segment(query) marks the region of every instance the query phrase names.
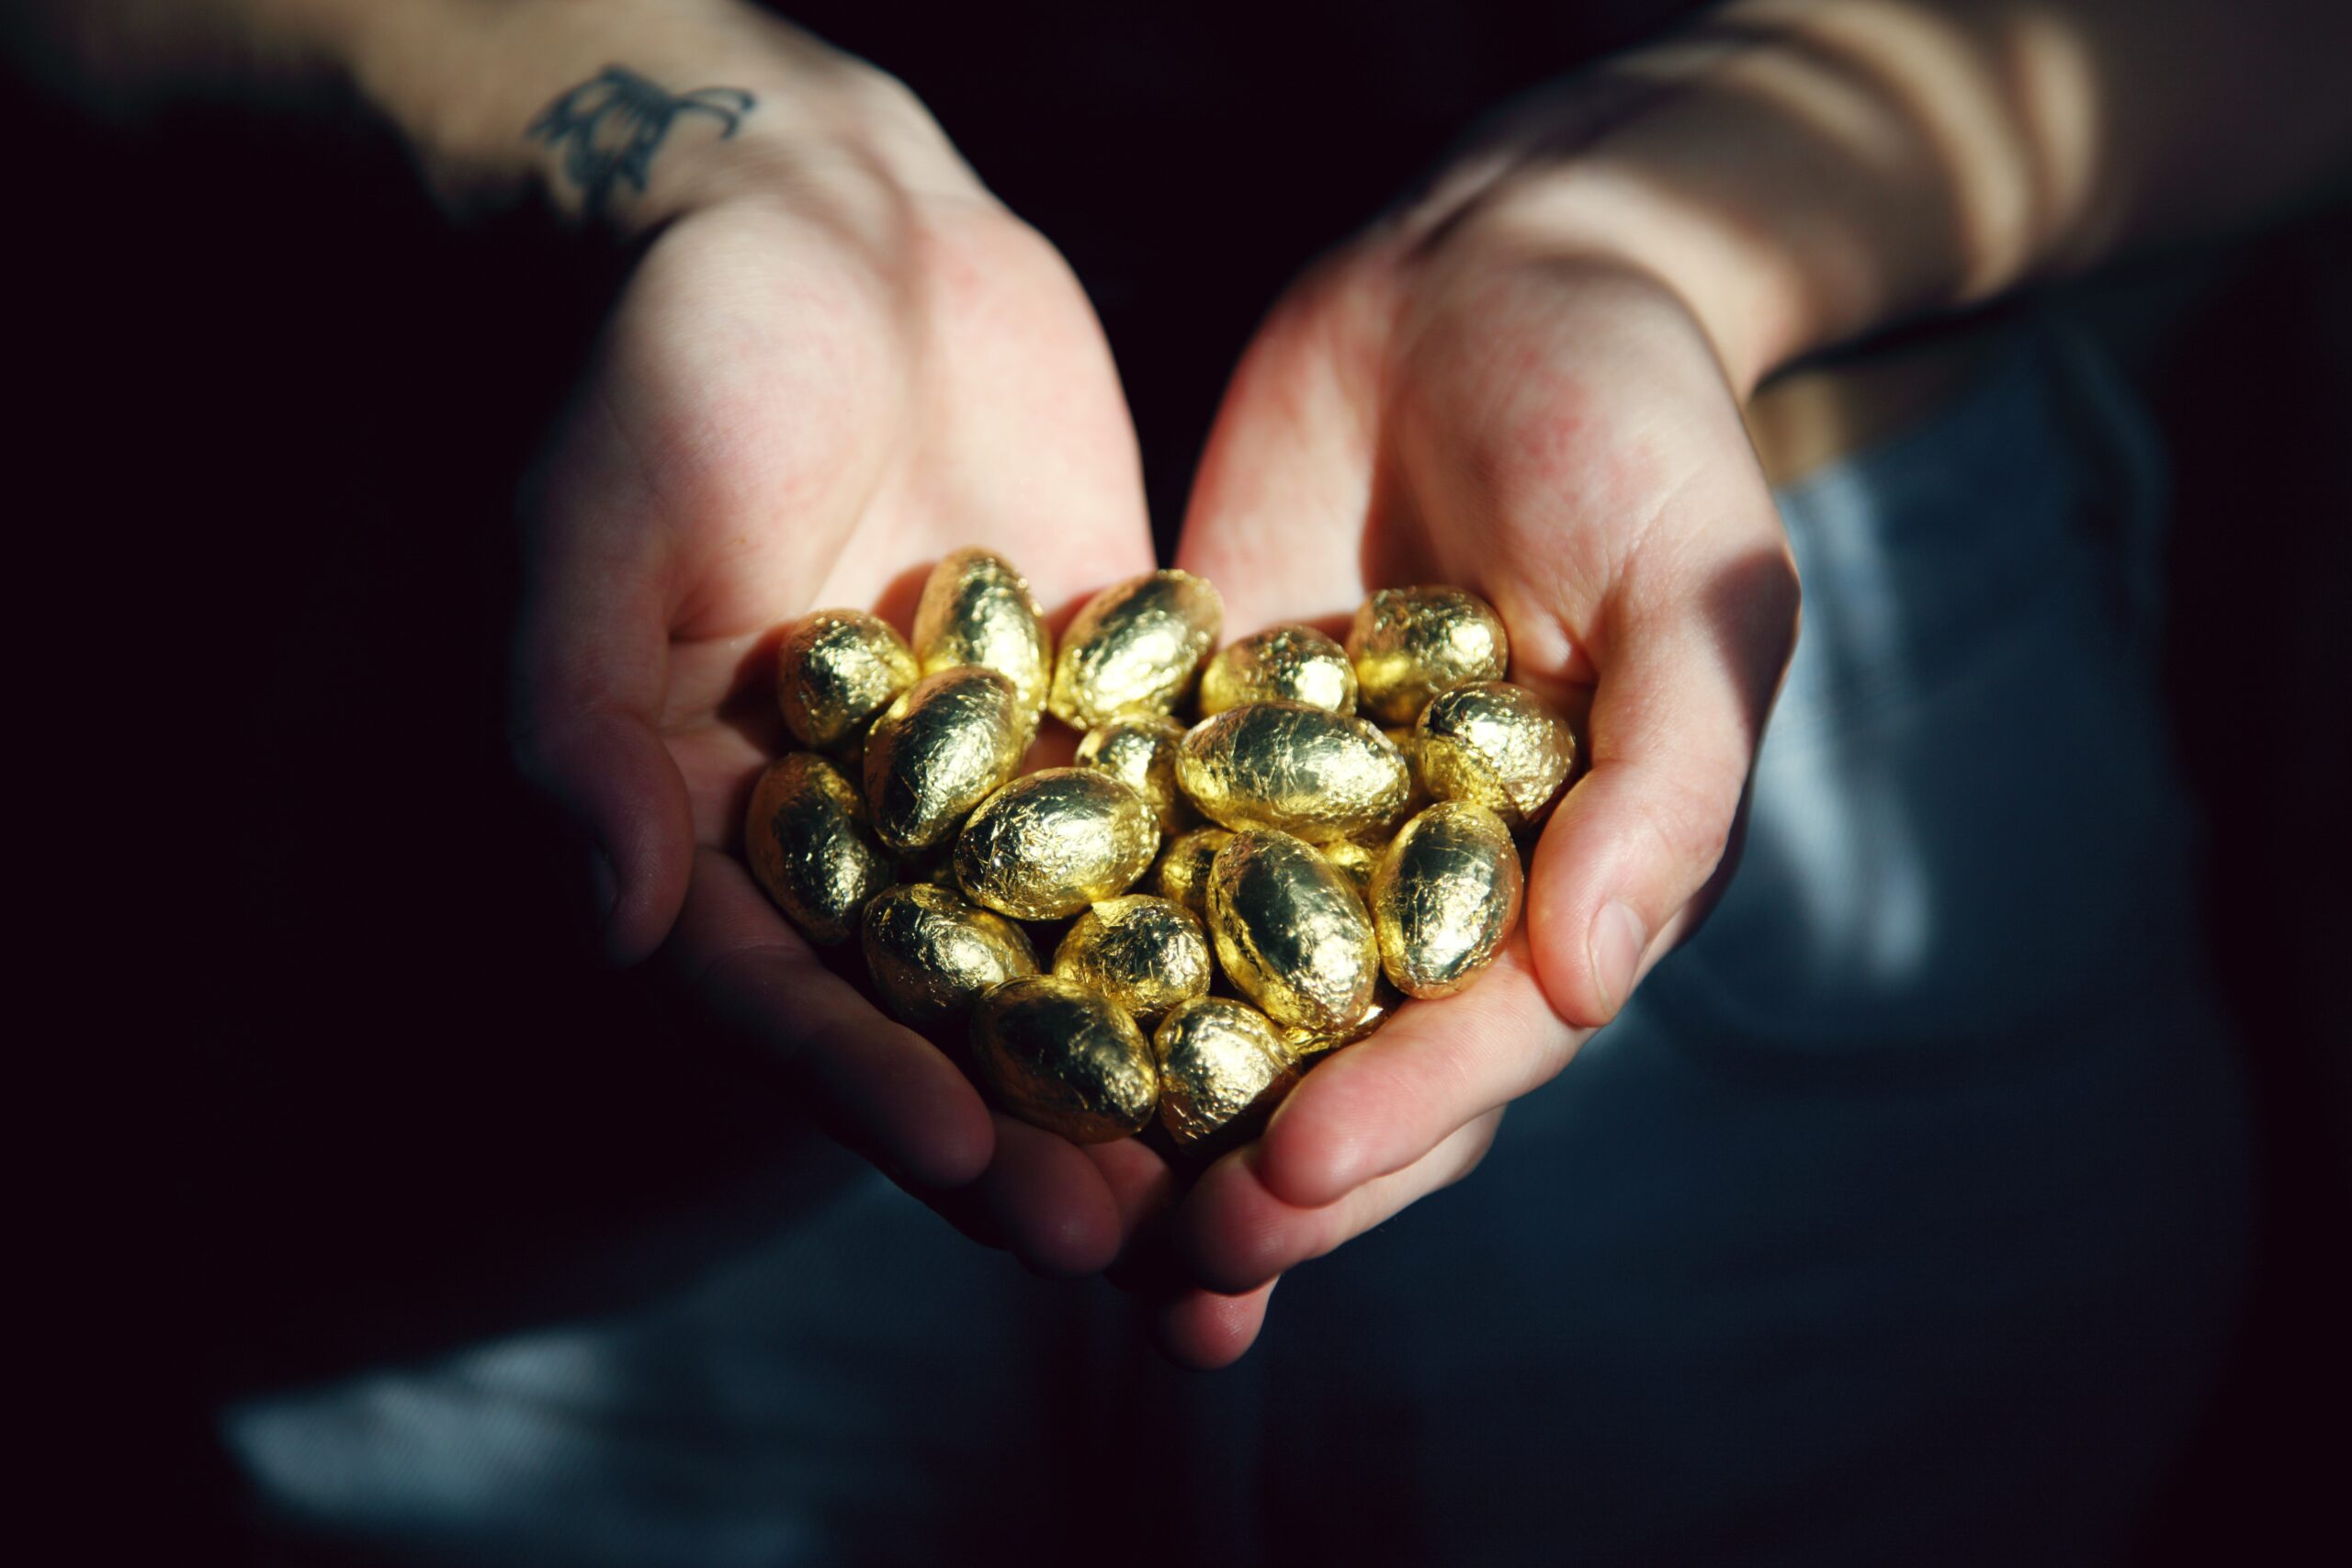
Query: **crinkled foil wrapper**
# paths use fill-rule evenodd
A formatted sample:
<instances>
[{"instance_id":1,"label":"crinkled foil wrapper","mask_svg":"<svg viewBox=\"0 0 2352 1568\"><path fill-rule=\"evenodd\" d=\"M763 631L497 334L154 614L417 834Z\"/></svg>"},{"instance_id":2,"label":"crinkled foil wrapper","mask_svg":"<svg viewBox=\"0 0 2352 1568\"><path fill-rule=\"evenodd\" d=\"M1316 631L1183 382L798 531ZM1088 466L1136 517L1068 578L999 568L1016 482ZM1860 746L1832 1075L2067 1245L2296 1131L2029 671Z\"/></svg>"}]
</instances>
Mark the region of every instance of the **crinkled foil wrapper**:
<instances>
[{"instance_id":1,"label":"crinkled foil wrapper","mask_svg":"<svg viewBox=\"0 0 2352 1568\"><path fill-rule=\"evenodd\" d=\"M1087 732L1075 751L1074 765L1101 769L1126 783L1142 795L1153 810L1162 833L1181 833L1198 820L1177 784L1176 759L1185 730L1175 719L1156 716L1141 716L1108 720Z\"/></svg>"},{"instance_id":2,"label":"crinkled foil wrapper","mask_svg":"<svg viewBox=\"0 0 2352 1568\"><path fill-rule=\"evenodd\" d=\"M1373 882L1373 908L1383 967L1388 978L1409 997L1430 998L1451 995L1472 982L1493 960L1517 923L1522 901L1523 875L1509 829L1498 814L1475 803L1445 802L1433 806L1407 824L1385 856Z\"/></svg>"},{"instance_id":3,"label":"crinkled foil wrapper","mask_svg":"<svg viewBox=\"0 0 2352 1568\"><path fill-rule=\"evenodd\" d=\"M1083 732L1111 718L1139 714L1170 714L1188 694L1222 626L1222 601L1213 584L1182 570L1167 569L1113 586L1088 602L1067 628L1056 664L1049 705L1056 717Z\"/></svg>"},{"instance_id":4,"label":"crinkled foil wrapper","mask_svg":"<svg viewBox=\"0 0 2352 1568\"><path fill-rule=\"evenodd\" d=\"M1148 1028L1182 1001L1207 995L1213 969L1207 938L1199 919L1178 904L1151 895L1128 895L1099 901L1078 917L1055 951L1052 973L1101 992L1127 1011L1139 1025Z\"/></svg>"},{"instance_id":5,"label":"crinkled foil wrapper","mask_svg":"<svg viewBox=\"0 0 2352 1568\"><path fill-rule=\"evenodd\" d=\"M1170 841L1159 859L1152 880L1159 895L1205 919L1207 877L1215 853L1234 837L1229 829L1206 826L1188 831Z\"/></svg>"},{"instance_id":6,"label":"crinkled foil wrapper","mask_svg":"<svg viewBox=\"0 0 2352 1568\"><path fill-rule=\"evenodd\" d=\"M1510 643L1498 615L1479 597L1455 588L1428 586L1377 591L1357 610L1345 645L1358 679L1360 708L1384 725L1409 724L1434 695L1462 684L1503 679L1508 671Z\"/></svg>"},{"instance_id":7,"label":"crinkled foil wrapper","mask_svg":"<svg viewBox=\"0 0 2352 1568\"><path fill-rule=\"evenodd\" d=\"M1053 676L1053 643L1032 590L1024 577L1001 557L977 547L952 551L933 567L919 600L913 622L913 654L925 675L962 666L994 670L1012 682L1025 730L1033 732L1045 707Z\"/></svg>"},{"instance_id":8,"label":"crinkled foil wrapper","mask_svg":"<svg viewBox=\"0 0 2352 1568\"><path fill-rule=\"evenodd\" d=\"M980 801L1014 776L1022 759L1023 740L1014 688L995 671L956 667L923 677L885 710L868 737L864 756L864 780L875 831L884 844L901 855L946 841Z\"/></svg>"},{"instance_id":9,"label":"crinkled foil wrapper","mask_svg":"<svg viewBox=\"0 0 2352 1568\"><path fill-rule=\"evenodd\" d=\"M870 976L892 1014L912 1027L932 1028L962 1021L978 999L996 985L1039 973L1039 965L1029 938L1019 927L992 912L971 905L957 893L926 883L913 883L885 889L866 905L862 920L862 949Z\"/></svg>"},{"instance_id":10,"label":"crinkled foil wrapper","mask_svg":"<svg viewBox=\"0 0 2352 1568\"><path fill-rule=\"evenodd\" d=\"M1119 780L1101 771L1075 767L1046 770L1018 778L997 791L974 812L956 841L956 881L968 897L1001 914L1030 920L1059 919L1126 890L1150 864L1159 844L1156 821L1142 797Z\"/></svg>"},{"instance_id":11,"label":"crinkled foil wrapper","mask_svg":"<svg viewBox=\"0 0 2352 1568\"><path fill-rule=\"evenodd\" d=\"M1181 1004L1161 1021L1151 1042L1159 1067L1159 1117L1178 1146L1209 1158L1254 1136L1299 1078L1300 1066L1266 1016L1246 1004L1226 998L1204 998Z\"/></svg>"},{"instance_id":12,"label":"crinkled foil wrapper","mask_svg":"<svg viewBox=\"0 0 2352 1568\"><path fill-rule=\"evenodd\" d=\"M1539 824L1552 810L1576 762L1576 743L1570 726L1523 688L1503 682L1487 682L1456 688L1432 699L1417 721L1412 753L1421 784L1435 799L1469 801L1493 809L1514 830Z\"/></svg>"},{"instance_id":13,"label":"crinkled foil wrapper","mask_svg":"<svg viewBox=\"0 0 2352 1568\"><path fill-rule=\"evenodd\" d=\"M1199 706L1204 718L1249 703L1288 700L1350 716L1357 710L1357 680L1344 648L1320 632L1304 626L1280 626L1239 639L1218 651L1202 672Z\"/></svg>"},{"instance_id":14,"label":"crinkled foil wrapper","mask_svg":"<svg viewBox=\"0 0 2352 1568\"><path fill-rule=\"evenodd\" d=\"M1081 1144L1107 1142L1139 1132L1149 1121L1157 1106L1158 1071L1148 1042L1130 1018L1109 999L1080 985L1051 975L1009 981L986 994L972 1012L971 1039L978 1065L1001 1105L1016 1116Z\"/></svg>"},{"instance_id":15,"label":"crinkled foil wrapper","mask_svg":"<svg viewBox=\"0 0 2352 1568\"><path fill-rule=\"evenodd\" d=\"M1209 925L1216 951L1228 979L1275 1021L1319 1032L1344 1031L1359 1023L1373 999L1381 964L1372 920L1344 875L1302 840L1284 832L1255 830L1238 833L1215 857L1208 884Z\"/></svg>"},{"instance_id":16,"label":"crinkled foil wrapper","mask_svg":"<svg viewBox=\"0 0 2352 1568\"><path fill-rule=\"evenodd\" d=\"M915 657L892 627L874 615L856 610L825 609L807 615L789 630L778 647L776 668L778 703L788 728L802 744L822 750L838 749L855 740L860 730L919 677Z\"/></svg>"},{"instance_id":17,"label":"crinkled foil wrapper","mask_svg":"<svg viewBox=\"0 0 2352 1568\"><path fill-rule=\"evenodd\" d=\"M846 778L828 761L810 753L795 752L771 765L756 783L745 818L745 854L756 879L798 929L813 942L831 946L850 939L866 902L892 883L892 865L865 832L864 801Z\"/></svg>"},{"instance_id":18,"label":"crinkled foil wrapper","mask_svg":"<svg viewBox=\"0 0 2352 1568\"><path fill-rule=\"evenodd\" d=\"M1195 726L1184 738L1177 761L1178 778L1185 794L1204 815L1230 829L1270 828L1318 842L1377 831L1399 817L1409 796L1411 778L1402 752L1371 724L1354 717L1295 703L1263 703L1230 709Z\"/></svg>"}]
</instances>

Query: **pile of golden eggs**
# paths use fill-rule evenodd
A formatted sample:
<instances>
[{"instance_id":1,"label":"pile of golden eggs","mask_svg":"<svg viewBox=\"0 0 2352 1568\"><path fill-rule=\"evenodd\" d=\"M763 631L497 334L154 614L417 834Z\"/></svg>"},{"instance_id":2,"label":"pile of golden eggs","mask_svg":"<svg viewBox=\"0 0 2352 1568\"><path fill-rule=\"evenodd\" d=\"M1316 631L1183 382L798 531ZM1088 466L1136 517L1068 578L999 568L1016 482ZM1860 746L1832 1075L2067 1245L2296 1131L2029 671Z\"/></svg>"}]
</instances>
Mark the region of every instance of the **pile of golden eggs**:
<instances>
[{"instance_id":1,"label":"pile of golden eggs","mask_svg":"<svg viewBox=\"0 0 2352 1568\"><path fill-rule=\"evenodd\" d=\"M1181 570L1160 570L1105 589L1079 610L1056 649L1025 580L1001 557L967 547L938 562L921 594L910 641L865 612L820 609L791 627L778 649L777 696L798 750L765 770L747 811L746 856L763 888L814 943L858 943L880 1002L910 1027L967 1034L977 1072L1007 1111L1084 1143L1140 1134L1157 1117L1179 1148L1207 1155L1250 1135L1317 1057L1370 1034L1402 999L1455 993L1492 963L1520 918L1523 879L1515 839L1538 826L1566 789L1577 755L1570 725L1506 677L1509 641L1493 608L1460 589L1425 586L1376 592L1356 613L1344 646L1306 626L1280 626L1218 648L1223 604L1210 582ZM1047 714L1081 734L1073 766L1018 771Z\"/></svg>"}]
</instances>

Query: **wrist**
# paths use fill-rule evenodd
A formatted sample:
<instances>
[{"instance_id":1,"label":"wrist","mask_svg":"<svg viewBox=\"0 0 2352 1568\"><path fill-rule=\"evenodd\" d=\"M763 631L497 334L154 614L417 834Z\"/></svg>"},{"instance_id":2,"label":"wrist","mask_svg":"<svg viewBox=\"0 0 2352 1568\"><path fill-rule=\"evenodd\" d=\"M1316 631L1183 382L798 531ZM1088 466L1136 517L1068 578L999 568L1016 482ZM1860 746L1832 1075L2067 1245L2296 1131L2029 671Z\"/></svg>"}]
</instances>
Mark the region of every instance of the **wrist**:
<instances>
[{"instance_id":1,"label":"wrist","mask_svg":"<svg viewBox=\"0 0 2352 1568\"><path fill-rule=\"evenodd\" d=\"M629 238L749 190L778 187L780 175L822 180L833 169L911 190L979 188L923 107L895 79L785 23L729 0L548 0L494 6L469 0L420 0L420 4L344 8L345 29L334 44L360 96L406 139L435 197L458 217L535 198L578 224Z\"/></svg>"}]
</instances>

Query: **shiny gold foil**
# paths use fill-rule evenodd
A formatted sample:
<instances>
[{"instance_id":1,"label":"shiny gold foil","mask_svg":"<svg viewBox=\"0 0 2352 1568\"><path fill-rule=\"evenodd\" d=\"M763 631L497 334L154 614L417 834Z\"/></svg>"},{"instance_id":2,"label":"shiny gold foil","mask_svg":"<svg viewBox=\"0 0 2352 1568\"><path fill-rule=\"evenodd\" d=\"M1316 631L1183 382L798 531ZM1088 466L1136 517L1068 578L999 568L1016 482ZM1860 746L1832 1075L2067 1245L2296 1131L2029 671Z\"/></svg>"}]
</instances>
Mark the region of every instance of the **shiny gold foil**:
<instances>
[{"instance_id":1,"label":"shiny gold foil","mask_svg":"<svg viewBox=\"0 0 2352 1568\"><path fill-rule=\"evenodd\" d=\"M1285 1048L1305 1068L1325 1055L1369 1037L1391 1020L1405 998L1384 976L1375 987L1374 999L1361 1019L1351 1027L1335 1031L1321 1031L1288 1025L1278 1026L1278 1033Z\"/></svg>"},{"instance_id":2,"label":"shiny gold foil","mask_svg":"<svg viewBox=\"0 0 2352 1568\"><path fill-rule=\"evenodd\" d=\"M1062 919L1125 890L1149 866L1159 841L1156 823L1141 795L1103 771L1073 767L1045 770L1007 783L973 812L956 842L955 862L958 884L968 897L1002 914L1031 921Z\"/></svg>"},{"instance_id":3,"label":"shiny gold foil","mask_svg":"<svg viewBox=\"0 0 2352 1568\"><path fill-rule=\"evenodd\" d=\"M865 831L864 802L846 778L828 761L810 753L791 753L770 766L757 782L746 814L744 852L757 881L810 942L829 945L844 942L854 932L861 909L891 882L891 865Z\"/></svg>"},{"instance_id":4,"label":"shiny gold foil","mask_svg":"<svg viewBox=\"0 0 2352 1568\"><path fill-rule=\"evenodd\" d=\"M1508 671L1509 649L1505 628L1494 610L1477 596L1452 587L1419 587L1375 592L1356 612L1345 646L1358 679L1361 708L1385 725L1410 724L1431 697L1459 685L1502 679Z\"/></svg>"},{"instance_id":5,"label":"shiny gold foil","mask_svg":"<svg viewBox=\"0 0 2352 1568\"><path fill-rule=\"evenodd\" d=\"M1185 794L1203 813L1228 829L1272 828L1317 842L1383 829L1396 817L1408 799L1411 779L1401 752L1366 721L1295 703L1263 703L1233 708L1202 722L1186 734L1177 759L1177 776Z\"/></svg>"},{"instance_id":6,"label":"shiny gold foil","mask_svg":"<svg viewBox=\"0 0 2352 1568\"><path fill-rule=\"evenodd\" d=\"M1080 731L1089 730L1110 718L1139 714L1169 715L1186 696L1222 626L1222 602L1215 588L1204 580L1170 568L1106 588L1082 607L1067 629L1056 665L1048 705L1055 716Z\"/></svg>"},{"instance_id":7,"label":"shiny gold foil","mask_svg":"<svg viewBox=\"0 0 2352 1568\"><path fill-rule=\"evenodd\" d=\"M1241 1002L1221 998L1202 998L1178 1005L1159 1024L1151 1040L1159 1070L1159 1118L1178 1145L1206 1158L1252 1138L1298 1079L1299 1066L1265 1015Z\"/></svg>"},{"instance_id":8,"label":"shiny gold foil","mask_svg":"<svg viewBox=\"0 0 2352 1568\"><path fill-rule=\"evenodd\" d=\"M1215 855L1208 884L1209 927L1218 960L1228 978L1276 1022L1323 1032L1346 1030L1359 1023L1374 997L1380 958L1371 919L1344 875L1301 840L1278 830L1240 831Z\"/></svg>"},{"instance_id":9,"label":"shiny gold foil","mask_svg":"<svg viewBox=\"0 0 2352 1568\"><path fill-rule=\"evenodd\" d=\"M1383 859L1373 884L1373 908L1384 970L1397 987L1413 998L1440 998L1462 989L1491 963L1518 921L1522 897L1522 872L1507 826L1494 811L1468 802L1443 802L1430 807L1405 826Z\"/></svg>"},{"instance_id":10,"label":"shiny gold foil","mask_svg":"<svg viewBox=\"0 0 2352 1568\"><path fill-rule=\"evenodd\" d=\"M1125 781L1147 800L1163 833L1179 833L1196 819L1177 784L1176 755L1185 729L1174 720L1156 716L1112 719L1089 730L1077 748L1074 765L1100 769Z\"/></svg>"},{"instance_id":11,"label":"shiny gold foil","mask_svg":"<svg viewBox=\"0 0 2352 1568\"><path fill-rule=\"evenodd\" d=\"M982 548L968 547L952 552L936 564L927 579L913 617L913 652L924 674L966 666L992 669L1012 682L1026 728L1033 733L1050 691L1054 648L1027 581L1003 558Z\"/></svg>"},{"instance_id":12,"label":"shiny gold foil","mask_svg":"<svg viewBox=\"0 0 2352 1568\"><path fill-rule=\"evenodd\" d=\"M1456 688L1431 700L1417 723L1413 749L1419 782L1436 799L1467 801L1492 808L1513 831L1541 823L1555 804L1577 759L1574 737L1566 720L1549 711L1532 693L1504 682L1487 682Z\"/></svg>"},{"instance_id":13,"label":"shiny gold foil","mask_svg":"<svg viewBox=\"0 0 2352 1568\"><path fill-rule=\"evenodd\" d=\"M1280 626L1227 645L1211 660L1202 673L1199 710L1204 718L1248 704L1271 701L1292 701L1345 715L1353 715L1357 702L1357 680L1343 647L1318 631L1301 626Z\"/></svg>"},{"instance_id":14,"label":"shiny gold foil","mask_svg":"<svg viewBox=\"0 0 2352 1568\"><path fill-rule=\"evenodd\" d=\"M829 609L813 612L794 625L779 646L776 663L777 698L788 728L802 744L820 750L836 750L854 741L864 726L917 679L919 672L913 654L893 628L876 616L857 610Z\"/></svg>"},{"instance_id":15,"label":"shiny gold foil","mask_svg":"<svg viewBox=\"0 0 2352 1568\"><path fill-rule=\"evenodd\" d=\"M1148 1028L1179 1003L1207 994L1212 976L1210 947L1199 919L1174 902L1148 895L1130 895L1099 901L1078 917L1061 941L1053 957L1052 973L1102 993L1130 1014L1139 1025Z\"/></svg>"},{"instance_id":16,"label":"shiny gold foil","mask_svg":"<svg viewBox=\"0 0 2352 1568\"><path fill-rule=\"evenodd\" d=\"M1181 905L1197 916L1206 918L1206 879L1215 855L1234 835L1227 829L1211 827L1191 830L1170 840L1159 858L1152 881L1160 896Z\"/></svg>"},{"instance_id":17,"label":"shiny gold foil","mask_svg":"<svg viewBox=\"0 0 2352 1568\"><path fill-rule=\"evenodd\" d=\"M887 888L866 904L862 921L862 947L868 972L892 1015L921 1029L960 1021L983 994L998 984L1039 973L1035 953L1025 933L1000 916L969 904L958 894L923 882Z\"/></svg>"},{"instance_id":18,"label":"shiny gold foil","mask_svg":"<svg viewBox=\"0 0 2352 1568\"><path fill-rule=\"evenodd\" d=\"M1385 847L1351 840L1340 840L1318 846L1325 859L1342 873L1369 908L1371 881Z\"/></svg>"},{"instance_id":19,"label":"shiny gold foil","mask_svg":"<svg viewBox=\"0 0 2352 1568\"><path fill-rule=\"evenodd\" d=\"M1107 1142L1141 1131L1157 1108L1158 1071L1148 1043L1133 1021L1110 999L1080 985L1050 975L1012 980L986 993L972 1013L971 1040L980 1070L1004 1108L1022 1119L1082 1144Z\"/></svg>"},{"instance_id":20,"label":"shiny gold foil","mask_svg":"<svg viewBox=\"0 0 2352 1568\"><path fill-rule=\"evenodd\" d=\"M901 855L947 841L978 804L1016 773L1023 744L1016 692L1007 678L992 671L956 667L922 678L885 709L867 739L864 755L864 781L875 831L884 844Z\"/></svg>"}]
</instances>

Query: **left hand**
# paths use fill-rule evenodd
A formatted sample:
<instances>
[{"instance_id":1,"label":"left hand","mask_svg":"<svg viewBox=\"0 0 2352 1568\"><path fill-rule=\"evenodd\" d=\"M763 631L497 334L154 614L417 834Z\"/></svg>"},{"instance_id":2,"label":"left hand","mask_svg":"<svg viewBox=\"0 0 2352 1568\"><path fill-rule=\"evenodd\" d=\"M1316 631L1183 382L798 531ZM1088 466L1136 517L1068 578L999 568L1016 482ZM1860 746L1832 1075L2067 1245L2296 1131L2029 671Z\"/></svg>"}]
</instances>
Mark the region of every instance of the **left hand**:
<instances>
[{"instance_id":1,"label":"left hand","mask_svg":"<svg viewBox=\"0 0 2352 1568\"><path fill-rule=\"evenodd\" d=\"M1712 334L1679 291L1637 254L1525 220L1509 190L1490 191L1444 223L1398 221L1360 241L1303 279L1272 312L1238 369L1202 464L1177 560L1221 586L1232 628L1305 620L1335 629L1372 588L1426 581L1465 586L1495 604L1511 637L1511 678L1564 710L1589 705L1589 768L1545 827L1531 861L1524 929L1486 976L1456 998L1408 1003L1384 1031L1310 1073L1258 1141L1212 1167L1173 1217L1173 1239L1195 1282L1162 1303L1158 1328L1171 1355L1199 1366L1231 1361L1254 1339L1273 1280L1468 1173L1487 1149L1507 1102L1545 1083L1623 1005L1638 976L1693 927L1725 855L1757 744L1796 636L1797 584L1791 553Z\"/></svg>"}]
</instances>

